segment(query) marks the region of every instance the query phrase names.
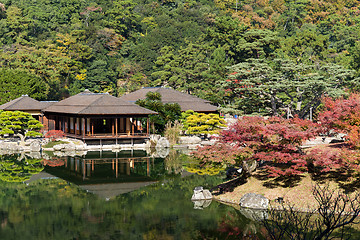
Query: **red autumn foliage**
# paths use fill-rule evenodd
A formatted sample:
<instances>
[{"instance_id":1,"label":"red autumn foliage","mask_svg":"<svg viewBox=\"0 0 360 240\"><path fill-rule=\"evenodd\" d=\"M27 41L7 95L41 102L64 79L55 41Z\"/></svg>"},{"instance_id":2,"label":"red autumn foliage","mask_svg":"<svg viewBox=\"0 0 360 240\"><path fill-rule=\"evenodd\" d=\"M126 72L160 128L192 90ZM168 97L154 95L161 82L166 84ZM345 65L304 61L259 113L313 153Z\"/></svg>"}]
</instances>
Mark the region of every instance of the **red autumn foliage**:
<instances>
[{"instance_id":1,"label":"red autumn foliage","mask_svg":"<svg viewBox=\"0 0 360 240\"><path fill-rule=\"evenodd\" d=\"M44 159L42 160L42 164L45 166L56 167L65 165L65 161L67 161L59 158L50 160Z\"/></svg>"},{"instance_id":2,"label":"red autumn foliage","mask_svg":"<svg viewBox=\"0 0 360 240\"><path fill-rule=\"evenodd\" d=\"M320 149L314 148L316 149L311 150L308 156L309 161L322 173L336 172L342 174L347 175L351 175L356 174L360 172L360 152L356 150L353 150L345 148L338 148L330 149L328 148L324 149Z\"/></svg>"},{"instance_id":3,"label":"red autumn foliage","mask_svg":"<svg viewBox=\"0 0 360 240\"><path fill-rule=\"evenodd\" d=\"M52 130L48 131L45 135L45 138L50 138L52 142L53 141L57 139L65 137L65 133L63 131L59 130Z\"/></svg>"},{"instance_id":4,"label":"red autumn foliage","mask_svg":"<svg viewBox=\"0 0 360 240\"><path fill-rule=\"evenodd\" d=\"M348 98L344 98L334 99L328 97L323 99L324 109L320 114L319 112L318 120L326 127L328 131L332 129L338 132L345 133L349 144L354 148L360 148L360 93L352 93Z\"/></svg>"},{"instance_id":5,"label":"red autumn foliage","mask_svg":"<svg viewBox=\"0 0 360 240\"><path fill-rule=\"evenodd\" d=\"M204 162L236 164L239 160L242 161L255 160L268 162L266 168L269 172L269 176L275 177L284 176L297 175L307 171L307 157L300 147L304 141L314 137L319 133L319 126L307 120L302 120L297 118L289 120L277 117L273 117L266 119L259 117L244 117L228 129L220 132L219 143L212 146L200 148L198 152L193 155Z\"/></svg>"}]
</instances>

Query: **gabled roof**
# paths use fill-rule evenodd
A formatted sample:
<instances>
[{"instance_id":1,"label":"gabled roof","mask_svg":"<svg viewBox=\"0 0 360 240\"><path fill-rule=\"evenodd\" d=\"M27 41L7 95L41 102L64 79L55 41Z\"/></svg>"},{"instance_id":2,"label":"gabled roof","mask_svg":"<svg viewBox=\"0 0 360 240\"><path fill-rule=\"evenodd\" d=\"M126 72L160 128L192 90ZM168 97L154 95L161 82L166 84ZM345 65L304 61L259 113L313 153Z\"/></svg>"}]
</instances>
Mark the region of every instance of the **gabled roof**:
<instances>
[{"instance_id":1,"label":"gabled roof","mask_svg":"<svg viewBox=\"0 0 360 240\"><path fill-rule=\"evenodd\" d=\"M0 106L0 110L11 111L15 111L17 110L22 111L37 110L39 111L55 103L53 102L46 102L38 101L26 95L24 95L4 104Z\"/></svg>"},{"instance_id":2,"label":"gabled roof","mask_svg":"<svg viewBox=\"0 0 360 240\"><path fill-rule=\"evenodd\" d=\"M148 92L157 92L161 94L162 99L161 99L163 103L178 103L180 106L182 111L191 110L198 112L217 112L217 107L210 104L210 101L205 100L192 95L180 92L173 89L160 87L151 87L149 88L143 88L134 92L125 95L120 97L122 99L129 102L135 102L139 99L145 99Z\"/></svg>"},{"instance_id":3,"label":"gabled roof","mask_svg":"<svg viewBox=\"0 0 360 240\"><path fill-rule=\"evenodd\" d=\"M45 112L61 113L70 114L93 115L130 115L128 114L137 115L142 115L157 114L156 112L143 108L133 103L130 103L108 94L94 93L87 90L83 92L75 95L56 103L45 109L42 110Z\"/></svg>"}]
</instances>

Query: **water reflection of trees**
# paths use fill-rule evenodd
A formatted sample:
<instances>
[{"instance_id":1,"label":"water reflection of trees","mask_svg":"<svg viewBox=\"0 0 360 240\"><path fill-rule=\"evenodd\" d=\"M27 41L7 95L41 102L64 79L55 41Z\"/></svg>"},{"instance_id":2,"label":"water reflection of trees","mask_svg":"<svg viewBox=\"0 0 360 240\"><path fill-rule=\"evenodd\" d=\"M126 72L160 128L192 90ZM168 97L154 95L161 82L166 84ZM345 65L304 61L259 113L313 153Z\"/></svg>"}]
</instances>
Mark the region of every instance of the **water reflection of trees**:
<instances>
[{"instance_id":1,"label":"water reflection of trees","mask_svg":"<svg viewBox=\"0 0 360 240\"><path fill-rule=\"evenodd\" d=\"M201 236L206 235L214 229L218 229L218 223L226 213L236 210L229 207L220 206L216 203L201 211L193 209L193 204L190 200L193 188L199 185L206 187L212 186L219 183L219 179L215 177L197 176L191 176L186 179L178 177L127 194L121 195L110 201L106 201L82 190L74 184L69 184L61 179L41 180L33 182L28 185L4 183L0 185L0 224L1 222L0 239L71 239L75 238L88 239L152 239L197 239Z\"/></svg>"},{"instance_id":2,"label":"water reflection of trees","mask_svg":"<svg viewBox=\"0 0 360 240\"><path fill-rule=\"evenodd\" d=\"M13 154L9 155L0 155L0 180L8 182L22 182L28 180L31 176L40 172L44 169L41 163L41 159L35 159L27 157L25 154Z\"/></svg>"}]
</instances>

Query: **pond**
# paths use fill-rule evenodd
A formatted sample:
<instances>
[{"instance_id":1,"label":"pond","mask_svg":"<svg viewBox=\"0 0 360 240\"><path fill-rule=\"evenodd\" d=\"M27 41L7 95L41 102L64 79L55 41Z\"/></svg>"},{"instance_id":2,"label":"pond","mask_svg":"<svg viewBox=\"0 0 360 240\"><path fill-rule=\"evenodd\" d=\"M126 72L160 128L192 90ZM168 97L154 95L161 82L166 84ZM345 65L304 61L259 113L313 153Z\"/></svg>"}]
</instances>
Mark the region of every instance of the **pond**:
<instances>
[{"instance_id":1,"label":"pond","mask_svg":"<svg viewBox=\"0 0 360 240\"><path fill-rule=\"evenodd\" d=\"M240 239L246 236L250 239L258 238L264 230L259 224L248 219L232 207L213 201L197 206L190 200L196 186L210 188L220 183L224 177L192 174L185 170L183 164L186 160L185 156L173 151L164 158L157 157L150 153L129 150L115 153L111 152L89 152L81 156L55 156L51 153L33 158L24 153L0 155L0 239L164 239Z\"/></svg>"}]
</instances>

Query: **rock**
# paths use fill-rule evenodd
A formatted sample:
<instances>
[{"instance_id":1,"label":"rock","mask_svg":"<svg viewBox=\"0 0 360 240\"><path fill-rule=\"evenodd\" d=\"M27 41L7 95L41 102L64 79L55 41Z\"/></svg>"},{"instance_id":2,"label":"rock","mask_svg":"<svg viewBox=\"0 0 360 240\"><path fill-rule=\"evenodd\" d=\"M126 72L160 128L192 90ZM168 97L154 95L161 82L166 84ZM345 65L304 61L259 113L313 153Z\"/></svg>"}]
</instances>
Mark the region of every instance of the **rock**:
<instances>
[{"instance_id":1,"label":"rock","mask_svg":"<svg viewBox=\"0 0 360 240\"><path fill-rule=\"evenodd\" d=\"M253 221L259 221L263 220L268 219L268 214L266 210L255 209L245 208L240 208L240 213L247 218Z\"/></svg>"},{"instance_id":2,"label":"rock","mask_svg":"<svg viewBox=\"0 0 360 240\"><path fill-rule=\"evenodd\" d=\"M169 154L170 153L170 149L168 148L156 148L156 151L153 152L151 156L157 158L166 158Z\"/></svg>"},{"instance_id":3,"label":"rock","mask_svg":"<svg viewBox=\"0 0 360 240\"><path fill-rule=\"evenodd\" d=\"M215 144L217 142L215 140L211 140L209 141L203 141L202 140L201 145L206 146L211 146Z\"/></svg>"},{"instance_id":4,"label":"rock","mask_svg":"<svg viewBox=\"0 0 360 240\"><path fill-rule=\"evenodd\" d=\"M203 189L203 194L204 198L208 200L211 199L212 199L212 195L210 191L206 189L204 191Z\"/></svg>"},{"instance_id":5,"label":"rock","mask_svg":"<svg viewBox=\"0 0 360 240\"><path fill-rule=\"evenodd\" d=\"M64 151L75 151L76 149L76 145L73 143L69 143L71 144L64 144L63 152Z\"/></svg>"},{"instance_id":6,"label":"rock","mask_svg":"<svg viewBox=\"0 0 360 240\"><path fill-rule=\"evenodd\" d=\"M161 137L162 136L158 135L152 134L154 135L150 135L149 139L149 143L150 147L156 147L158 142Z\"/></svg>"},{"instance_id":7,"label":"rock","mask_svg":"<svg viewBox=\"0 0 360 240\"><path fill-rule=\"evenodd\" d=\"M203 187L196 187L194 190L193 196L192 196L191 200L193 201L206 200L210 200L212 199L212 195L209 190L205 189L204 191Z\"/></svg>"},{"instance_id":8,"label":"rock","mask_svg":"<svg viewBox=\"0 0 360 240\"><path fill-rule=\"evenodd\" d=\"M151 141L150 140L146 140L144 148L145 147L147 149L151 148Z\"/></svg>"},{"instance_id":9,"label":"rock","mask_svg":"<svg viewBox=\"0 0 360 240\"><path fill-rule=\"evenodd\" d=\"M75 146L75 150L78 151L84 151L88 148L86 148L86 144L80 143L82 144L76 144Z\"/></svg>"},{"instance_id":10,"label":"rock","mask_svg":"<svg viewBox=\"0 0 360 240\"><path fill-rule=\"evenodd\" d=\"M0 144L0 149L8 151L13 152L23 151L24 150L23 146L18 145L18 143L16 142L2 142L4 143Z\"/></svg>"},{"instance_id":11,"label":"rock","mask_svg":"<svg viewBox=\"0 0 360 240\"><path fill-rule=\"evenodd\" d=\"M184 144L180 145L173 145L172 148L177 149L187 149L188 147L188 145L182 145Z\"/></svg>"},{"instance_id":12,"label":"rock","mask_svg":"<svg viewBox=\"0 0 360 240\"><path fill-rule=\"evenodd\" d=\"M203 209L207 207L211 204L212 200L201 200L197 201L193 201L194 205L194 209Z\"/></svg>"},{"instance_id":13,"label":"rock","mask_svg":"<svg viewBox=\"0 0 360 240\"><path fill-rule=\"evenodd\" d=\"M30 152L39 152L41 149L41 145L40 141L32 141L30 144Z\"/></svg>"},{"instance_id":14,"label":"rock","mask_svg":"<svg viewBox=\"0 0 360 240\"><path fill-rule=\"evenodd\" d=\"M156 148L156 149L163 148L170 148L170 144L168 140L164 137L162 137L157 141Z\"/></svg>"},{"instance_id":15,"label":"rock","mask_svg":"<svg viewBox=\"0 0 360 240\"><path fill-rule=\"evenodd\" d=\"M184 144L188 145L199 144L201 142L201 138L196 136L181 136L179 139L179 144Z\"/></svg>"},{"instance_id":16,"label":"rock","mask_svg":"<svg viewBox=\"0 0 360 240\"><path fill-rule=\"evenodd\" d=\"M226 174L226 175L228 179L232 179L236 177L240 177L243 171L243 169L241 168L242 167L238 168L231 167L227 169Z\"/></svg>"},{"instance_id":17,"label":"rock","mask_svg":"<svg viewBox=\"0 0 360 240\"><path fill-rule=\"evenodd\" d=\"M42 157L40 152L38 151L32 151L26 155L34 159L41 159Z\"/></svg>"},{"instance_id":18,"label":"rock","mask_svg":"<svg viewBox=\"0 0 360 240\"><path fill-rule=\"evenodd\" d=\"M255 171L257 167L257 161L255 160L250 160L246 161L243 161L243 166L244 170L251 174L251 173Z\"/></svg>"},{"instance_id":19,"label":"rock","mask_svg":"<svg viewBox=\"0 0 360 240\"><path fill-rule=\"evenodd\" d=\"M259 194L253 193L247 193L241 198L239 203L241 207L247 208L258 209L267 209L269 204L269 200L263 196Z\"/></svg>"},{"instance_id":20,"label":"rock","mask_svg":"<svg viewBox=\"0 0 360 240\"><path fill-rule=\"evenodd\" d=\"M54 151L60 151L65 148L65 144L58 144L53 146Z\"/></svg>"}]
</instances>

